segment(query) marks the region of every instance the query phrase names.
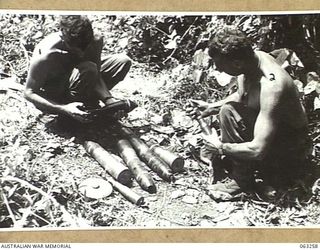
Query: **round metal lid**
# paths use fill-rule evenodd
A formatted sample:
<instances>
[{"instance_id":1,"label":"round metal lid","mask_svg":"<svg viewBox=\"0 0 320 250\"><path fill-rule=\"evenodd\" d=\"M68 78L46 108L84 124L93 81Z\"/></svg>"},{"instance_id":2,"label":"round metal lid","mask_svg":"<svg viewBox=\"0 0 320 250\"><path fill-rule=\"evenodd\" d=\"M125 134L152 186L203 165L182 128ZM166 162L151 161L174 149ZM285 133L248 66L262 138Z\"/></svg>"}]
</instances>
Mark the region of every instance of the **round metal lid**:
<instances>
[{"instance_id":1,"label":"round metal lid","mask_svg":"<svg viewBox=\"0 0 320 250\"><path fill-rule=\"evenodd\" d=\"M113 189L111 184L107 181L103 179L95 177L94 177L84 180L79 186L79 190L85 197L95 199L100 199L108 196L112 194Z\"/></svg>"}]
</instances>

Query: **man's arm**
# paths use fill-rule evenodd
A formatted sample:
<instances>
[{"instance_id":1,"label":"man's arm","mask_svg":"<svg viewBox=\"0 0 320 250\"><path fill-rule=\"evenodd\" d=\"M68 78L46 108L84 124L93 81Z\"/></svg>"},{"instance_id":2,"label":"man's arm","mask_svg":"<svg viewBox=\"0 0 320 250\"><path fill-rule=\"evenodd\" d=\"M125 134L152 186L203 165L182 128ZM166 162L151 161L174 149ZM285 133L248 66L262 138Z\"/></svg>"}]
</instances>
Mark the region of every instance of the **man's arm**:
<instances>
[{"instance_id":1,"label":"man's arm","mask_svg":"<svg viewBox=\"0 0 320 250\"><path fill-rule=\"evenodd\" d=\"M225 104L232 101L237 102L239 102L240 101L239 94L238 92L235 92L231 94L225 98L219 101L215 102L211 104L210 103L208 108L219 108Z\"/></svg>"},{"instance_id":2,"label":"man's arm","mask_svg":"<svg viewBox=\"0 0 320 250\"><path fill-rule=\"evenodd\" d=\"M257 118L254 128L254 138L251 142L237 143L223 143L223 146L222 146L224 154L243 159L248 159L259 160L263 159L266 154L273 139L276 131L277 123L279 119L280 105L280 99L283 92L282 88L283 85L267 79L263 77L262 81L270 81L267 83L261 83L261 92L260 96L264 98L260 98L260 111Z\"/></svg>"},{"instance_id":3,"label":"man's arm","mask_svg":"<svg viewBox=\"0 0 320 250\"><path fill-rule=\"evenodd\" d=\"M239 94L240 93L236 92L228 96L224 99L213 103L210 103L199 100L189 100L193 103L196 104L198 109L201 110L201 117L203 117L203 118L208 116L218 114L221 107L223 105L228 102L232 101L239 102Z\"/></svg>"},{"instance_id":4,"label":"man's arm","mask_svg":"<svg viewBox=\"0 0 320 250\"><path fill-rule=\"evenodd\" d=\"M82 122L86 122L88 121L85 117L87 113L78 109L78 107L82 105L82 103L72 103L64 105L63 104L59 104L51 100L45 98L40 95L40 90L43 86L46 78L46 74L48 74L48 70L50 70L50 62L48 58L38 58L31 63L28 75L26 86L24 93L26 99L34 104L38 109L51 113L60 114L64 114L78 120Z\"/></svg>"}]
</instances>

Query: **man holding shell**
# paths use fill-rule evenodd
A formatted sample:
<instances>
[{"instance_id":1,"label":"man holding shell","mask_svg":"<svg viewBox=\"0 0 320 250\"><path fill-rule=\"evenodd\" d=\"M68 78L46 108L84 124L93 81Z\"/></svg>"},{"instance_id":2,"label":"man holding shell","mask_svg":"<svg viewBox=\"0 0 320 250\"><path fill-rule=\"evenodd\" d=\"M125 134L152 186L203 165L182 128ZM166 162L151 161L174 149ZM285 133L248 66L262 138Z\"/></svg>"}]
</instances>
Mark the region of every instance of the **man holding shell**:
<instances>
[{"instance_id":1,"label":"man holding shell","mask_svg":"<svg viewBox=\"0 0 320 250\"><path fill-rule=\"evenodd\" d=\"M207 103L199 101L193 101L201 111L201 117L218 114L221 128L221 140L214 134L204 136L206 150L223 159L223 162L229 162L229 182L219 183L210 186L209 191L214 195L218 193L224 193L226 198L247 190L254 190L258 187L257 180L263 181L264 186L279 187L292 184L294 179L302 175L307 153L307 118L304 108L299 100L299 93L292 79L286 71L278 65L274 58L265 52L253 50L249 40L244 33L232 26L226 26L215 34L209 44L209 54L215 64L216 69L238 78L238 90L223 100L212 103Z\"/></svg>"}]
</instances>

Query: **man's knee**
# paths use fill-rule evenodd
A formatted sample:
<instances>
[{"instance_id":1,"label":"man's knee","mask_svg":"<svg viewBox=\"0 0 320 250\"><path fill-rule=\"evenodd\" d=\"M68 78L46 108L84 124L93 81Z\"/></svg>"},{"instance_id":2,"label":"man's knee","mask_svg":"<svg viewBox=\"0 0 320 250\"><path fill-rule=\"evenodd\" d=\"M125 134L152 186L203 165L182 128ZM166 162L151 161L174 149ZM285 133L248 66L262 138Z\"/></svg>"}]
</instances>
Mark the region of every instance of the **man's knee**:
<instances>
[{"instance_id":1,"label":"man's knee","mask_svg":"<svg viewBox=\"0 0 320 250\"><path fill-rule=\"evenodd\" d=\"M132 61L130 57L124 54L120 54L116 55L116 56L118 63L122 64L123 65L125 66L123 67L130 68L132 64Z\"/></svg>"},{"instance_id":2,"label":"man's knee","mask_svg":"<svg viewBox=\"0 0 320 250\"><path fill-rule=\"evenodd\" d=\"M131 67L132 63L131 59L126 55L124 54L118 54L117 56L116 54L114 60L115 64L115 73L114 71L112 76L113 80L113 85L114 85L123 80L129 71Z\"/></svg>"},{"instance_id":3,"label":"man's knee","mask_svg":"<svg viewBox=\"0 0 320 250\"><path fill-rule=\"evenodd\" d=\"M121 54L119 55L118 56L118 62L119 62L121 66L120 67L120 71L117 76L116 79L116 81L120 81L119 82L123 80L129 71L131 67L132 63L131 59L126 55L122 54Z\"/></svg>"},{"instance_id":4,"label":"man's knee","mask_svg":"<svg viewBox=\"0 0 320 250\"><path fill-rule=\"evenodd\" d=\"M69 87L70 95L73 97L79 96L80 97L87 95L91 90L99 79L98 78L99 75L98 72L97 64L93 62L86 61L81 63L76 66L71 75L69 79Z\"/></svg>"},{"instance_id":5,"label":"man's knee","mask_svg":"<svg viewBox=\"0 0 320 250\"><path fill-rule=\"evenodd\" d=\"M83 74L96 74L94 75L98 74L98 68L96 63L90 61L86 61L84 62L83 62L77 65L76 68L79 71L80 75Z\"/></svg>"}]
</instances>

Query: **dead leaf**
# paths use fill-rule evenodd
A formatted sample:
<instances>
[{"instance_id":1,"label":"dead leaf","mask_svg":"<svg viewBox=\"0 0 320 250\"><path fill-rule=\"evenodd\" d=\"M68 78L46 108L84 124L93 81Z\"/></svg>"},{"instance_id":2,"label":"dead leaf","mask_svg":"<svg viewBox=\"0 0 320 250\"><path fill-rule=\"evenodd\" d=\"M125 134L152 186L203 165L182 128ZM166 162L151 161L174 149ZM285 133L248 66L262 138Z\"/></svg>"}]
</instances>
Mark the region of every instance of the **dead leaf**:
<instances>
[{"instance_id":1,"label":"dead leaf","mask_svg":"<svg viewBox=\"0 0 320 250\"><path fill-rule=\"evenodd\" d=\"M38 31L37 30L36 34L34 34L32 38L35 40L38 39L42 38L44 36L43 33L44 32Z\"/></svg>"},{"instance_id":2,"label":"dead leaf","mask_svg":"<svg viewBox=\"0 0 320 250\"><path fill-rule=\"evenodd\" d=\"M171 111L172 121L172 126L175 128L184 128L188 129L192 127L194 124L193 119L188 116L187 116L186 112L178 109L175 109Z\"/></svg>"},{"instance_id":3,"label":"dead leaf","mask_svg":"<svg viewBox=\"0 0 320 250\"><path fill-rule=\"evenodd\" d=\"M171 135L175 133L175 131L173 127L169 126L162 126L153 124L152 126L151 124L151 129L159 133Z\"/></svg>"},{"instance_id":4,"label":"dead leaf","mask_svg":"<svg viewBox=\"0 0 320 250\"><path fill-rule=\"evenodd\" d=\"M122 39L118 40L118 45L121 46L119 47L123 49L127 47L129 43L129 38L127 37L123 37L125 38L120 38Z\"/></svg>"},{"instance_id":5,"label":"dead leaf","mask_svg":"<svg viewBox=\"0 0 320 250\"><path fill-rule=\"evenodd\" d=\"M315 91L318 85L320 85L320 82L315 80L313 80L309 82L308 83L304 88L304 94L306 95L311 94L311 92Z\"/></svg>"},{"instance_id":6,"label":"dead leaf","mask_svg":"<svg viewBox=\"0 0 320 250\"><path fill-rule=\"evenodd\" d=\"M180 190L174 190L171 194L171 198L174 199L180 198L181 197L185 195L186 193L184 191Z\"/></svg>"},{"instance_id":7,"label":"dead leaf","mask_svg":"<svg viewBox=\"0 0 320 250\"><path fill-rule=\"evenodd\" d=\"M319 97L315 97L314 102L314 110L316 110L320 109L320 98Z\"/></svg>"},{"instance_id":8,"label":"dead leaf","mask_svg":"<svg viewBox=\"0 0 320 250\"><path fill-rule=\"evenodd\" d=\"M152 114L151 119L150 117L150 121L154 124L158 124L157 125L162 123L163 120L162 116L156 114Z\"/></svg>"},{"instance_id":9,"label":"dead leaf","mask_svg":"<svg viewBox=\"0 0 320 250\"><path fill-rule=\"evenodd\" d=\"M195 197L191 196L184 196L182 200L184 203L190 204L194 204L198 203L198 201Z\"/></svg>"},{"instance_id":10,"label":"dead leaf","mask_svg":"<svg viewBox=\"0 0 320 250\"><path fill-rule=\"evenodd\" d=\"M194 189L187 189L185 192L186 195L189 196L195 197L199 197L200 193L198 190Z\"/></svg>"},{"instance_id":11,"label":"dead leaf","mask_svg":"<svg viewBox=\"0 0 320 250\"><path fill-rule=\"evenodd\" d=\"M10 89L13 90L20 91L24 90L25 87L21 84L18 83L16 77L10 77L8 78L0 79L0 93L1 91L5 91L5 92Z\"/></svg>"},{"instance_id":12,"label":"dead leaf","mask_svg":"<svg viewBox=\"0 0 320 250\"><path fill-rule=\"evenodd\" d=\"M227 193L219 191L216 191L208 190L208 194L212 199L220 201L229 201L233 199L233 196Z\"/></svg>"}]
</instances>

